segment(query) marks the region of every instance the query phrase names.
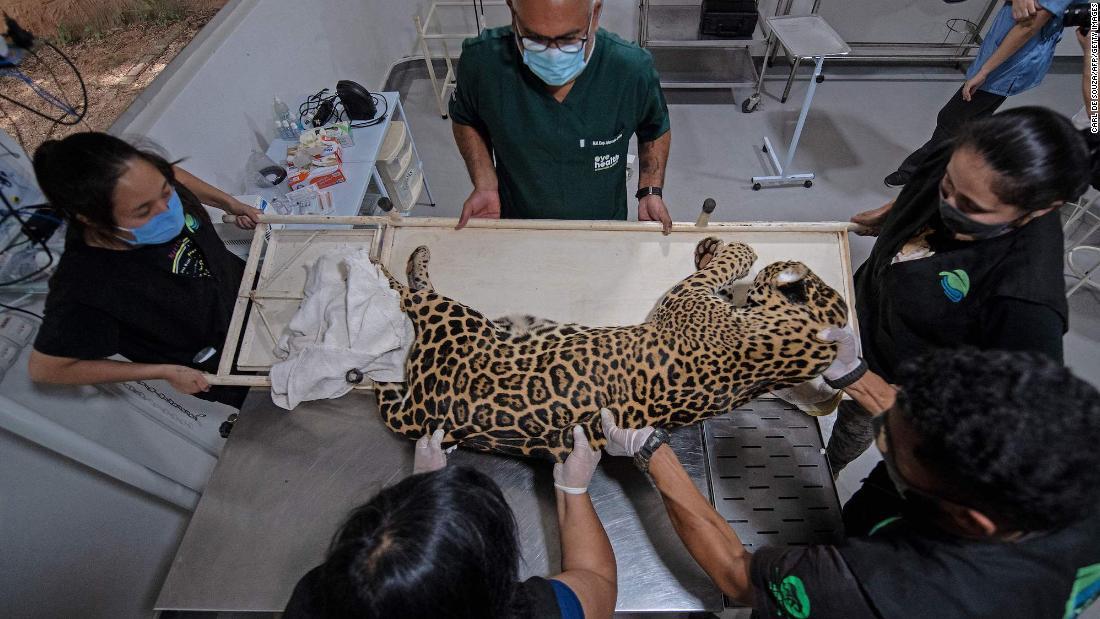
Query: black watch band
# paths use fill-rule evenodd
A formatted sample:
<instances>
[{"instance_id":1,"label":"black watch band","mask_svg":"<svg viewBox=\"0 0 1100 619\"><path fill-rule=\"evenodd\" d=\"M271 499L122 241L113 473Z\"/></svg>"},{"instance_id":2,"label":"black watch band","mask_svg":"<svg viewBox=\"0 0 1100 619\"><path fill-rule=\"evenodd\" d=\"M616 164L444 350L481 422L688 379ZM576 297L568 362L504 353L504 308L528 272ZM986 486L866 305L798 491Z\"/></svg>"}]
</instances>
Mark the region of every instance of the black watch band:
<instances>
[{"instance_id":1,"label":"black watch band","mask_svg":"<svg viewBox=\"0 0 1100 619\"><path fill-rule=\"evenodd\" d=\"M835 380L831 380L827 378L823 377L825 383L830 387L834 389L843 389L849 386L861 378L869 369L865 360L860 358L859 363L856 368L847 374Z\"/></svg>"},{"instance_id":2,"label":"black watch band","mask_svg":"<svg viewBox=\"0 0 1100 619\"><path fill-rule=\"evenodd\" d=\"M659 428L655 428L642 446L634 455L634 461L637 468L644 473L648 473L650 461L653 454L660 446L669 442L670 436L668 432Z\"/></svg>"},{"instance_id":3,"label":"black watch band","mask_svg":"<svg viewBox=\"0 0 1100 619\"><path fill-rule=\"evenodd\" d=\"M636 199L640 199L647 196L651 195L662 196L662 187L656 186L647 187L639 188L635 195Z\"/></svg>"}]
</instances>

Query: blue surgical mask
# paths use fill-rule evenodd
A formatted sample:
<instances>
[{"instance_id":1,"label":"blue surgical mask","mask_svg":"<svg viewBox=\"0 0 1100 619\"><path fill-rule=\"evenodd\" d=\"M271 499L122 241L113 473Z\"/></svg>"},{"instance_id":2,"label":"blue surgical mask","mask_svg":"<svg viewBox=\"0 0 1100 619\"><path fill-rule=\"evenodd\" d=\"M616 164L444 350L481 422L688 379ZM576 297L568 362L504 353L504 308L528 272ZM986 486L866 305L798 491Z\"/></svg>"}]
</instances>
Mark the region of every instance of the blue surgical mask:
<instances>
[{"instance_id":1,"label":"blue surgical mask","mask_svg":"<svg viewBox=\"0 0 1100 619\"><path fill-rule=\"evenodd\" d=\"M184 214L181 200L177 192L173 190L167 204L167 210L154 216L142 226L135 228L118 228L129 232L133 235L133 239L118 237L126 242L136 246L166 243L176 237L180 232L184 224Z\"/></svg>"},{"instance_id":2,"label":"blue surgical mask","mask_svg":"<svg viewBox=\"0 0 1100 619\"><path fill-rule=\"evenodd\" d=\"M584 70L591 55L586 53L586 49L573 53L564 52L555 47L549 47L543 51L535 52L526 49L520 44L524 64L538 77L546 84L552 86L561 86L573 80ZM597 41L593 40L592 53ZM589 28L591 31L591 18Z\"/></svg>"}]
</instances>

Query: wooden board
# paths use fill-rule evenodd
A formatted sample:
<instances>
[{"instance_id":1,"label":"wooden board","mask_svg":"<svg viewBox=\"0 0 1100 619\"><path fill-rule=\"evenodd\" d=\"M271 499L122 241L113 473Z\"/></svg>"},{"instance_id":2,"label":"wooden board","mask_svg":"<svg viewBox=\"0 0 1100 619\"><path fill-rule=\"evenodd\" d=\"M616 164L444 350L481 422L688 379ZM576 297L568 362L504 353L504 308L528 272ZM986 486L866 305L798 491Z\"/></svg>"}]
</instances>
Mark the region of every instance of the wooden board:
<instances>
[{"instance_id":1,"label":"wooden board","mask_svg":"<svg viewBox=\"0 0 1100 619\"><path fill-rule=\"evenodd\" d=\"M853 298L846 231L785 231L779 228L751 230L714 224L709 227L675 231L667 237L648 230L467 229L460 231L431 227L394 227L383 239L382 260L396 277L403 280L405 259L419 245L427 245L431 251L430 274L435 290L495 318L512 314L528 314L557 321L575 322L590 326L628 325L643 322L665 292L693 271L694 250L698 241L708 236L747 243L759 256L749 277L741 281L734 290L743 296L756 273L766 265L779 260L798 260L806 264L828 284L842 293L851 307Z\"/></svg>"}]
</instances>

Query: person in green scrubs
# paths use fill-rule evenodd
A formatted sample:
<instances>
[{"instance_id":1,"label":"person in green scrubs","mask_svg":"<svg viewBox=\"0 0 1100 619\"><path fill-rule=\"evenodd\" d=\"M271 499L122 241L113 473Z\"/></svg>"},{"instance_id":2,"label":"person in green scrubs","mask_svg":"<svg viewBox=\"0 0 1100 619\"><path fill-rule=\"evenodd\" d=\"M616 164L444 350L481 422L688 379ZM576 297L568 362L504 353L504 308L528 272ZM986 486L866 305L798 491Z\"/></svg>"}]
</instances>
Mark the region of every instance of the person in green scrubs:
<instances>
[{"instance_id":1,"label":"person in green scrubs","mask_svg":"<svg viewBox=\"0 0 1100 619\"><path fill-rule=\"evenodd\" d=\"M661 194L671 138L667 107L650 53L598 27L601 0L508 0L513 24L487 30L463 43L456 87L449 106L456 142L475 188L464 203L458 227L464 227L470 218L522 218L626 220L628 216L626 178L627 148L632 135L638 136L638 219L661 222L666 234L671 230L671 220Z\"/></svg>"}]
</instances>

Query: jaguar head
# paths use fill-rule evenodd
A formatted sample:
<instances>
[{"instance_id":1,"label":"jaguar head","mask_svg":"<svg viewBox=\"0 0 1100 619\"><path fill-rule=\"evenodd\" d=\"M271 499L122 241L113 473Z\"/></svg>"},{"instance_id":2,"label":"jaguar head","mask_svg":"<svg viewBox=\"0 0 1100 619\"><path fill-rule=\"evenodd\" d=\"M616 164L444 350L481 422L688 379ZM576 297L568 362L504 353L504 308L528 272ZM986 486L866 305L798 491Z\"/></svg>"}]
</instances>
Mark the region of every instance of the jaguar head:
<instances>
[{"instance_id":1,"label":"jaguar head","mask_svg":"<svg viewBox=\"0 0 1100 619\"><path fill-rule=\"evenodd\" d=\"M818 328L830 326L841 327L847 324L848 308L841 294L826 284L804 264L794 261L771 263L759 272L749 290L746 301L746 305L765 307L780 310L789 310L804 317Z\"/></svg>"}]
</instances>

